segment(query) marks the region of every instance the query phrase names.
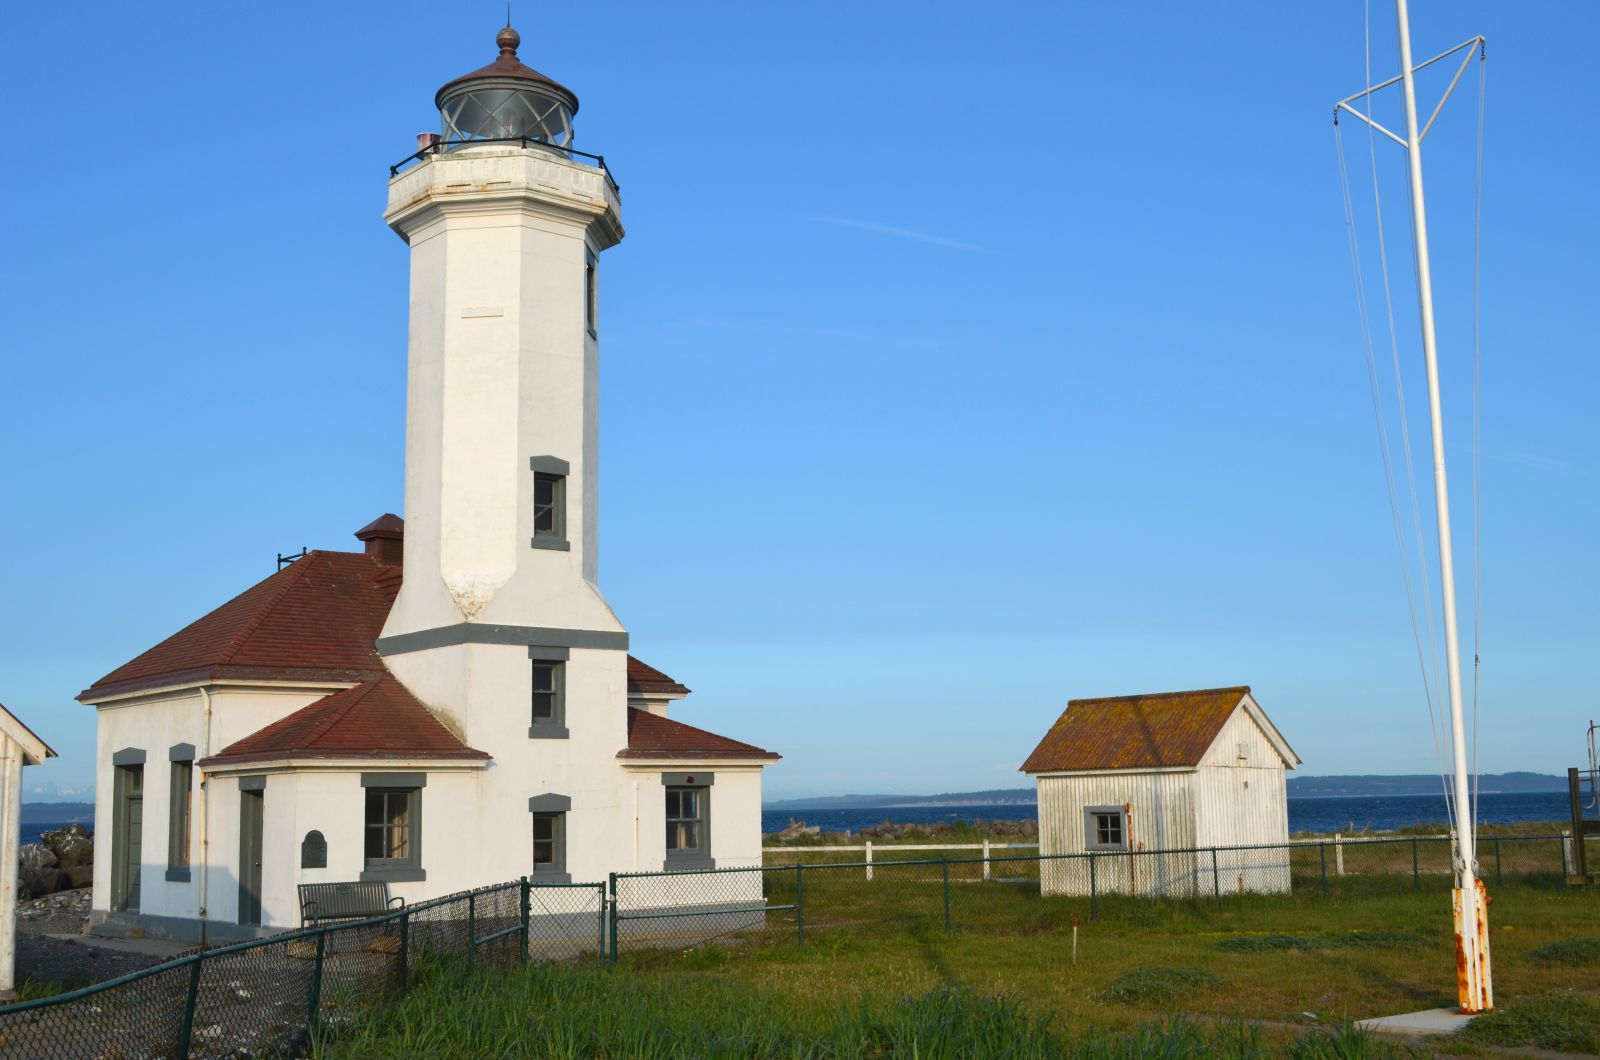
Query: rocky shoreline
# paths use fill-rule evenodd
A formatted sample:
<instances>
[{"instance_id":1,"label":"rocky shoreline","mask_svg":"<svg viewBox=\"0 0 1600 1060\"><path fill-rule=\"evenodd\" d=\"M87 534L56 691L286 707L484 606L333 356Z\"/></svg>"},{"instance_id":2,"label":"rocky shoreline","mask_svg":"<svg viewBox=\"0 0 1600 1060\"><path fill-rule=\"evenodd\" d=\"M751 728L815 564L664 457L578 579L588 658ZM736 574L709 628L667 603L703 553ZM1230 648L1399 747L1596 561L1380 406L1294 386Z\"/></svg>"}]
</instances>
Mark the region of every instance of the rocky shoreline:
<instances>
[{"instance_id":1,"label":"rocky shoreline","mask_svg":"<svg viewBox=\"0 0 1600 1060\"><path fill-rule=\"evenodd\" d=\"M974 836L1000 840L1035 840L1039 830L1035 820L1005 820L961 822L939 821L928 823L897 823L887 820L877 825L867 826L853 831L825 832L818 826L808 826L804 821L791 818L787 826L775 833L768 833L762 838L782 842L801 840L816 840L833 843L862 842L868 840L933 840L946 839L971 841Z\"/></svg>"},{"instance_id":2,"label":"rocky shoreline","mask_svg":"<svg viewBox=\"0 0 1600 1060\"><path fill-rule=\"evenodd\" d=\"M40 842L21 845L18 855L18 899L26 900L91 886L93 878L93 836L82 824L74 823L57 829L41 833Z\"/></svg>"}]
</instances>

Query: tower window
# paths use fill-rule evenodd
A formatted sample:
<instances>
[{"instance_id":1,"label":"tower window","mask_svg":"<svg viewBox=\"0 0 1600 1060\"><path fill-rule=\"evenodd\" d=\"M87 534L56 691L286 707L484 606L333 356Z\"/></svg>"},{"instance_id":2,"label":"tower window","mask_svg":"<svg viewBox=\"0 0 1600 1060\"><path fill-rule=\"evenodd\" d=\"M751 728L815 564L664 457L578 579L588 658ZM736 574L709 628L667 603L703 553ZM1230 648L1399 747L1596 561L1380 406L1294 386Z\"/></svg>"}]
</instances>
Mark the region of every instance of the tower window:
<instances>
[{"instance_id":1,"label":"tower window","mask_svg":"<svg viewBox=\"0 0 1600 1060\"><path fill-rule=\"evenodd\" d=\"M585 311L587 332L592 337L597 336L597 260L593 252L586 252L585 285Z\"/></svg>"},{"instance_id":2,"label":"tower window","mask_svg":"<svg viewBox=\"0 0 1600 1060\"><path fill-rule=\"evenodd\" d=\"M569 472L569 463L554 457L542 456L531 458L531 466L534 473L532 505L533 509L533 547L566 551L570 548L567 538L566 513L566 482Z\"/></svg>"},{"instance_id":3,"label":"tower window","mask_svg":"<svg viewBox=\"0 0 1600 1060\"><path fill-rule=\"evenodd\" d=\"M563 477L546 474L537 474L535 478L534 527L536 536L562 538L564 534L561 505L564 481Z\"/></svg>"},{"instance_id":4,"label":"tower window","mask_svg":"<svg viewBox=\"0 0 1600 1060\"><path fill-rule=\"evenodd\" d=\"M529 646L531 663L530 738L566 738L569 734L565 724L565 667L568 653L566 649Z\"/></svg>"}]
</instances>

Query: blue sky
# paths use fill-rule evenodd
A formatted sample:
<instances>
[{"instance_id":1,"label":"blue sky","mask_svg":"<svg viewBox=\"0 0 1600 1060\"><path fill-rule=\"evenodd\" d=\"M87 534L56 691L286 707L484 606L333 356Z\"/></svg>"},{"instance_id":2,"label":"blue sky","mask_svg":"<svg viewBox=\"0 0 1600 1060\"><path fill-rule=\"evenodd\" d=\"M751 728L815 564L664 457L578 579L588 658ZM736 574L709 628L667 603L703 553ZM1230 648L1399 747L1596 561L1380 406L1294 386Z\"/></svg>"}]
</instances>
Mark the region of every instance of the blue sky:
<instances>
[{"instance_id":1,"label":"blue sky","mask_svg":"<svg viewBox=\"0 0 1600 1060\"><path fill-rule=\"evenodd\" d=\"M602 262L602 584L642 656L697 689L677 717L781 751L768 796L1021 786L1016 767L1070 697L1248 683L1305 760L1304 773L1431 771L1434 761L1368 397L1329 119L1332 102L1363 84L1361 4L542 5L516 17L524 59L578 92L577 147L605 154L622 185L628 239ZM62 752L30 785L81 788L92 778L93 714L71 698L96 678L272 571L277 551L355 547L351 531L402 503L406 248L381 222L387 166L410 152L440 83L489 61L503 7L392 2L327 5L28 5L11 11L0 88L20 105L1 186L10 205L0 298L7 322L0 399L0 697ZM1412 10L1419 59L1481 32L1490 39L1484 248L1483 768L1557 770L1576 763L1593 705L1595 462L1596 131L1595 6L1421 2ZM1471 617L1469 388L1474 70L1427 144L1465 625ZM1400 151L1379 149L1399 304L1412 305ZM1392 9L1374 9L1374 71L1395 70ZM1362 134L1348 141L1371 249L1371 178ZM1422 392L1413 321L1399 318L1410 395Z\"/></svg>"}]
</instances>

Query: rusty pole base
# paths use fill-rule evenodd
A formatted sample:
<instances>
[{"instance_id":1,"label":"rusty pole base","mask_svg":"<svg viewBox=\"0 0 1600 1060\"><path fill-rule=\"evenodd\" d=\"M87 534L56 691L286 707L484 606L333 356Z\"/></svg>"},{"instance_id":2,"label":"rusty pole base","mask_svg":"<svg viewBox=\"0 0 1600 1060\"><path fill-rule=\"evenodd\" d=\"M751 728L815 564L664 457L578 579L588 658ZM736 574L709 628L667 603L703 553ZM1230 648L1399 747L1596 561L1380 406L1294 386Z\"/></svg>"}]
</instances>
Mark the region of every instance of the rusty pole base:
<instances>
[{"instance_id":1,"label":"rusty pole base","mask_svg":"<svg viewBox=\"0 0 1600 1060\"><path fill-rule=\"evenodd\" d=\"M1482 879L1475 879L1471 888L1456 888L1451 892L1456 946L1456 963L1459 1011L1467 1015L1491 1011L1493 1007L1493 998L1489 941L1488 908L1490 902Z\"/></svg>"}]
</instances>

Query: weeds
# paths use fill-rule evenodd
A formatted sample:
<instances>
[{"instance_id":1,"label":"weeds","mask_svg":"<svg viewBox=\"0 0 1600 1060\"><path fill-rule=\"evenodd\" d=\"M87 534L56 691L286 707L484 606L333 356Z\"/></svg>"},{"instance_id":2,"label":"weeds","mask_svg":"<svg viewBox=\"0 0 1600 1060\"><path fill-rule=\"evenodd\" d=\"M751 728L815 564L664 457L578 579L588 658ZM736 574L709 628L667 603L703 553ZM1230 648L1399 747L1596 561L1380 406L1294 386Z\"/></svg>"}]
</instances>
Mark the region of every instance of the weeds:
<instances>
[{"instance_id":1,"label":"weeds","mask_svg":"<svg viewBox=\"0 0 1600 1060\"><path fill-rule=\"evenodd\" d=\"M1541 963L1579 966L1600 964L1600 938L1588 937L1577 937L1558 941L1540 947L1529 953L1532 959Z\"/></svg>"},{"instance_id":2,"label":"weeds","mask_svg":"<svg viewBox=\"0 0 1600 1060\"><path fill-rule=\"evenodd\" d=\"M1220 987L1224 981L1219 977L1202 969L1156 966L1144 966L1129 970L1116 978L1103 992L1106 999L1120 1003L1138 1005L1161 1004L1181 1000L1195 993Z\"/></svg>"},{"instance_id":3,"label":"weeds","mask_svg":"<svg viewBox=\"0 0 1600 1060\"><path fill-rule=\"evenodd\" d=\"M1429 940L1419 933L1402 931L1371 931L1307 936L1279 934L1232 936L1219 941L1218 948L1228 952L1247 953L1288 950L1307 952L1335 949L1413 949L1427 944Z\"/></svg>"},{"instance_id":4,"label":"weeds","mask_svg":"<svg viewBox=\"0 0 1600 1060\"><path fill-rule=\"evenodd\" d=\"M1567 992L1512 999L1491 1012L1479 1016L1460 1032L1461 1039L1478 1044L1502 1046L1533 1046L1546 1049L1588 1053L1600 1052L1600 1003L1589 997Z\"/></svg>"}]
</instances>

